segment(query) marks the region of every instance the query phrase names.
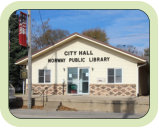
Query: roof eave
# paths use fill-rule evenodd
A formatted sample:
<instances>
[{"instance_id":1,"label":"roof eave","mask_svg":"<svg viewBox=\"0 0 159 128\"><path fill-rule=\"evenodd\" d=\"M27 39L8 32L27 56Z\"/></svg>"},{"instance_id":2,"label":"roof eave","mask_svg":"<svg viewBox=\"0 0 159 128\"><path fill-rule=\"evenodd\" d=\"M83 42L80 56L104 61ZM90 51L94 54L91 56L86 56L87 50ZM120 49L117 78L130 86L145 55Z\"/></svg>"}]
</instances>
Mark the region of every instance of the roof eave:
<instances>
[{"instance_id":1,"label":"roof eave","mask_svg":"<svg viewBox=\"0 0 159 128\"><path fill-rule=\"evenodd\" d=\"M105 47L117 52L128 56L136 60L137 60L138 63L145 63L146 61L146 60L131 54L113 47L114 46L105 45L107 44L100 43L100 41L97 41L91 38L81 35L77 33L75 33L66 38L51 46L39 51L39 52L36 53L32 55L32 58L34 58L50 50L51 49L53 49L72 39L76 37L79 37L92 42ZM21 60L16 62L15 64L18 65L22 64L22 65L26 63L28 59L28 57L25 58Z\"/></svg>"}]
</instances>

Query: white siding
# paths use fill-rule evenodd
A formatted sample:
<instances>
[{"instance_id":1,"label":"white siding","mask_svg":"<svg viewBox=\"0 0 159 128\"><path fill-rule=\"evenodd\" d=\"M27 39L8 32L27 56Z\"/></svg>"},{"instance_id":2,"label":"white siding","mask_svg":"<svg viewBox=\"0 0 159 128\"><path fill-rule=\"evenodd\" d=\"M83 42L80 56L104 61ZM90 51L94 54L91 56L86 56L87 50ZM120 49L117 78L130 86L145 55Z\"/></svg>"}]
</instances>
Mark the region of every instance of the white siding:
<instances>
[{"instance_id":1,"label":"white siding","mask_svg":"<svg viewBox=\"0 0 159 128\"><path fill-rule=\"evenodd\" d=\"M89 67L90 80L90 84L94 84L98 83L98 79L103 79L104 81L99 83L102 84L107 84L107 69L110 68L121 68L122 70L122 84L138 84L138 77L137 73L138 67L137 69L137 64L134 60L127 56L115 52L111 50L85 40L78 38L78 39L68 42L61 46L37 58L32 61L32 83L34 84L38 84L38 70L41 69L50 69L51 71L51 84L55 83L60 84L61 84L63 80L63 78L67 84L67 68L70 67ZM65 56L64 53L66 51L90 51L90 49L93 53L93 55L84 55L80 56L77 54L78 55L73 55ZM89 57L110 57L110 60L106 62L89 62L87 61ZM64 63L48 63L48 59L52 58L66 58L66 62ZM68 62L69 57L70 58L80 58L83 57L85 58L85 63L83 62ZM64 70L65 67L65 72ZM91 69L93 68L94 70Z\"/></svg>"}]
</instances>

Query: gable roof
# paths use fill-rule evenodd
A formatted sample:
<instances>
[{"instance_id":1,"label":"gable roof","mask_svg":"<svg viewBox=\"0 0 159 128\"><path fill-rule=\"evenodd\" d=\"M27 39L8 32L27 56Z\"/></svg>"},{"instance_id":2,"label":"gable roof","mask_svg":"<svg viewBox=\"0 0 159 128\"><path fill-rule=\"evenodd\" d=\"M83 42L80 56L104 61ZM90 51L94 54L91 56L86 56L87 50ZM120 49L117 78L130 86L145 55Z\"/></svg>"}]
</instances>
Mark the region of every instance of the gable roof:
<instances>
[{"instance_id":1,"label":"gable roof","mask_svg":"<svg viewBox=\"0 0 159 128\"><path fill-rule=\"evenodd\" d=\"M32 56L33 59L55 48L67 42L68 41L69 41L78 37L89 41L94 43L105 47L112 50L127 56L136 60L140 63L143 63L147 61L143 58L135 55L128 52L115 47L108 44L92 38L90 37L88 37L84 35L82 35L78 33L74 33L69 36L59 41L53 45L50 45L33 53ZM28 61L28 56L22 58L18 60L17 60L15 64L23 65L24 64Z\"/></svg>"}]
</instances>

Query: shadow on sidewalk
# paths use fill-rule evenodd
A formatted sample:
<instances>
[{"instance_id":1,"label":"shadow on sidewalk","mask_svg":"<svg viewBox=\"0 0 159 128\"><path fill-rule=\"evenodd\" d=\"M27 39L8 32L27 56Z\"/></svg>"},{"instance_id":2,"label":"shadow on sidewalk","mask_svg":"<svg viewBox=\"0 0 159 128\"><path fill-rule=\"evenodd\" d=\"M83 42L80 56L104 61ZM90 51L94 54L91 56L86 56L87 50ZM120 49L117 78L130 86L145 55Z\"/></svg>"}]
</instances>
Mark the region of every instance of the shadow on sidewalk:
<instances>
[{"instance_id":1,"label":"shadow on sidewalk","mask_svg":"<svg viewBox=\"0 0 159 128\"><path fill-rule=\"evenodd\" d=\"M135 100L134 102L131 98L126 101L124 102L126 103L121 103L121 101L120 100L116 100L112 101L113 108L113 112L118 113L125 113L122 118L128 118L129 115L131 115L135 114Z\"/></svg>"}]
</instances>

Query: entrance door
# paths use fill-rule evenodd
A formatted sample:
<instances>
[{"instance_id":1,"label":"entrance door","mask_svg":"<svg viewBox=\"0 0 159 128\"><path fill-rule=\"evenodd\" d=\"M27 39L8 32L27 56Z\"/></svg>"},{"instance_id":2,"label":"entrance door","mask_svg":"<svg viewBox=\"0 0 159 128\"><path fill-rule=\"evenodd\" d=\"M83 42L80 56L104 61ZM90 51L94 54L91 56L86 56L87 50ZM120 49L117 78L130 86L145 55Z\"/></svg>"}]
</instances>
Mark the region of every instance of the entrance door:
<instances>
[{"instance_id":1,"label":"entrance door","mask_svg":"<svg viewBox=\"0 0 159 128\"><path fill-rule=\"evenodd\" d=\"M80 68L79 71L79 91L78 89L79 92L77 93L81 94L88 93L89 77L89 75L88 68Z\"/></svg>"},{"instance_id":2,"label":"entrance door","mask_svg":"<svg viewBox=\"0 0 159 128\"><path fill-rule=\"evenodd\" d=\"M68 93L71 94L77 94L78 90L78 68L68 68Z\"/></svg>"},{"instance_id":3,"label":"entrance door","mask_svg":"<svg viewBox=\"0 0 159 128\"><path fill-rule=\"evenodd\" d=\"M89 72L88 68L68 68L68 93L71 94L88 94L89 90Z\"/></svg>"}]
</instances>

